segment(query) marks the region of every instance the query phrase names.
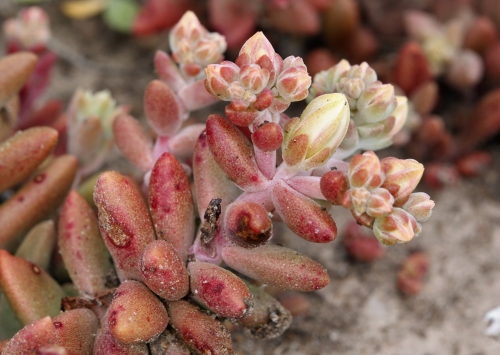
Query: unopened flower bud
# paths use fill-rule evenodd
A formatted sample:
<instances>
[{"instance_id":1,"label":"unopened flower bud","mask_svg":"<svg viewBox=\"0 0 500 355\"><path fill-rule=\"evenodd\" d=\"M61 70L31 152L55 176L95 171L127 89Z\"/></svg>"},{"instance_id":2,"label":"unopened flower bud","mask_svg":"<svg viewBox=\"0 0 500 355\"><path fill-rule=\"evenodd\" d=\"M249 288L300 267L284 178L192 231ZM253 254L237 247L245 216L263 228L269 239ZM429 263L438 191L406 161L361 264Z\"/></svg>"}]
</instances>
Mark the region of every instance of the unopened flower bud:
<instances>
[{"instance_id":1,"label":"unopened flower bud","mask_svg":"<svg viewBox=\"0 0 500 355\"><path fill-rule=\"evenodd\" d=\"M376 188L371 191L371 194L367 202L366 212L369 216L374 217L381 217L392 213L393 209L394 197L386 189L380 188Z\"/></svg>"},{"instance_id":2,"label":"unopened flower bud","mask_svg":"<svg viewBox=\"0 0 500 355\"><path fill-rule=\"evenodd\" d=\"M364 187L359 187L351 189L344 194L342 200L342 205L346 208L352 210L353 214L360 216L366 212L368 199L370 198L370 192Z\"/></svg>"},{"instance_id":3,"label":"unopened flower bud","mask_svg":"<svg viewBox=\"0 0 500 355\"><path fill-rule=\"evenodd\" d=\"M355 114L354 119L357 125L368 123L375 123L381 121L390 115L395 110L397 103L394 93L394 87L389 84L382 84L379 82L375 82L364 90L357 102L357 109L359 111Z\"/></svg>"},{"instance_id":4,"label":"unopened flower bud","mask_svg":"<svg viewBox=\"0 0 500 355\"><path fill-rule=\"evenodd\" d=\"M223 61L222 63L209 65L207 67L205 70L206 75L205 84L206 89L213 95L221 100L226 101L231 101L232 99L228 91L229 87L231 83L237 81L239 77L240 68L235 64L231 62L227 61Z\"/></svg>"},{"instance_id":5,"label":"unopened flower bud","mask_svg":"<svg viewBox=\"0 0 500 355\"><path fill-rule=\"evenodd\" d=\"M411 159L405 159L405 160L389 157L383 159L380 161L382 168L386 175L386 177L381 187L387 189L394 196L396 205L404 201L417 186L423 174L424 166L415 160Z\"/></svg>"},{"instance_id":6,"label":"unopened flower bud","mask_svg":"<svg viewBox=\"0 0 500 355\"><path fill-rule=\"evenodd\" d=\"M374 219L373 230L375 235L380 242L386 245L392 245L396 243L405 243L409 241L420 232L421 228L413 216L401 208L394 208L393 213L386 216Z\"/></svg>"},{"instance_id":7,"label":"unopened flower bud","mask_svg":"<svg viewBox=\"0 0 500 355\"><path fill-rule=\"evenodd\" d=\"M314 76L313 82L310 90L310 94L309 99L311 100L318 96L328 93L332 93L338 91L337 85L340 79L348 72L351 67L348 61L342 59L338 64L325 71L321 71Z\"/></svg>"},{"instance_id":8,"label":"unopened flower bud","mask_svg":"<svg viewBox=\"0 0 500 355\"><path fill-rule=\"evenodd\" d=\"M262 68L256 64L249 64L241 67L240 76L240 81L244 88L250 91L255 94L259 93L267 86L270 74L268 70Z\"/></svg>"},{"instance_id":9,"label":"unopened flower bud","mask_svg":"<svg viewBox=\"0 0 500 355\"><path fill-rule=\"evenodd\" d=\"M6 21L3 26L4 31L7 41L15 42L25 50L32 49L36 47L44 47L51 38L51 34L49 18L46 12L42 8L35 6L28 7L20 11L17 17Z\"/></svg>"},{"instance_id":10,"label":"unopened flower bud","mask_svg":"<svg viewBox=\"0 0 500 355\"><path fill-rule=\"evenodd\" d=\"M311 101L302 114L299 120L294 121L285 127L285 135L283 145L283 159L289 165L295 165L300 163L305 160L307 167L310 168L324 164L331 156L340 144L346 133L350 120L350 116L348 104L344 95L340 94L325 94ZM297 150L289 149L298 140L304 140L304 137L308 143ZM297 161L296 158L303 156L301 160Z\"/></svg>"},{"instance_id":11,"label":"unopened flower bud","mask_svg":"<svg viewBox=\"0 0 500 355\"><path fill-rule=\"evenodd\" d=\"M365 61L359 65L353 65L346 74L346 77L351 78L359 78L363 82L366 87L370 85L377 81L377 75L374 69L369 66Z\"/></svg>"},{"instance_id":12,"label":"unopened flower bud","mask_svg":"<svg viewBox=\"0 0 500 355\"><path fill-rule=\"evenodd\" d=\"M358 154L353 157L350 163L348 175L351 188L352 187L365 187L368 189L373 189L380 186L384 180L385 177L381 165L380 161L373 151L368 151L362 154Z\"/></svg>"},{"instance_id":13,"label":"unopened flower bud","mask_svg":"<svg viewBox=\"0 0 500 355\"><path fill-rule=\"evenodd\" d=\"M411 214L419 222L424 222L428 220L432 214L432 210L435 205L434 201L430 200L430 196L428 194L421 192L417 193L411 193L407 201L402 207L405 210Z\"/></svg>"},{"instance_id":14,"label":"unopened flower bud","mask_svg":"<svg viewBox=\"0 0 500 355\"><path fill-rule=\"evenodd\" d=\"M307 72L307 69L302 59L303 58L290 56L285 59L283 63L284 69L279 76L277 80L276 86L280 95L286 100L291 102L303 100L307 97L309 88L311 84L311 78Z\"/></svg>"}]
</instances>

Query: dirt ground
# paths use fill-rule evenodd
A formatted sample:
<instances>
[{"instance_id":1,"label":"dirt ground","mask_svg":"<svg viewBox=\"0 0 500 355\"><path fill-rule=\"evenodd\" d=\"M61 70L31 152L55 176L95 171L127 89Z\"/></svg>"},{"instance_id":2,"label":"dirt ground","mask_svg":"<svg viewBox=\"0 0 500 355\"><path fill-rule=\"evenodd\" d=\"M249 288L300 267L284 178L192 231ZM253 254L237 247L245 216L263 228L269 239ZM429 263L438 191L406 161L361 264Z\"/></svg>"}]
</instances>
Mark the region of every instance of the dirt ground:
<instances>
[{"instance_id":1,"label":"dirt ground","mask_svg":"<svg viewBox=\"0 0 500 355\"><path fill-rule=\"evenodd\" d=\"M280 338L269 341L254 340L236 331L234 342L237 354L254 355L330 355L358 355L371 354L394 355L500 355L500 342L485 336L484 314L500 304L500 145L489 146L496 164L481 178L465 181L441 191L430 191L424 185L418 188L431 194L436 203L432 218L424 224L423 233L408 244L388 248L384 258L370 265L349 261L340 242L336 241L326 246L307 243L292 235L281 236L286 245L315 259L329 270L331 282L326 288L306 295L311 304L309 313L294 320L289 330ZM54 49L61 55L48 96L61 98L67 102L77 87L95 90L110 89L119 103L131 105L132 113L138 118L142 117L141 102L145 86L154 77L152 59L156 48L166 49L167 34L140 41L110 32L98 19L85 21L71 21L60 16L55 1L45 6L53 19ZM398 269L406 256L414 250L425 251L430 256L430 269L423 292L415 297L403 297L396 288L395 282ZM16 13L16 8L7 0L0 0L0 21ZM334 214L340 230L350 215L341 209Z\"/></svg>"}]
</instances>

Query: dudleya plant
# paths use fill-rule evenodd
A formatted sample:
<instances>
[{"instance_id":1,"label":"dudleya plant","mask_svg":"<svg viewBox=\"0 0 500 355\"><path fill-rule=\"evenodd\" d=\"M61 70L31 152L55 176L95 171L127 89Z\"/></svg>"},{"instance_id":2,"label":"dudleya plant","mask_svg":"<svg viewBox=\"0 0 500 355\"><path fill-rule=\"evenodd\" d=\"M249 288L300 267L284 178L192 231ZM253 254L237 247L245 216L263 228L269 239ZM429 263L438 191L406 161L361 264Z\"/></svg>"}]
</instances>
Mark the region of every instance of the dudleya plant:
<instances>
[{"instance_id":1,"label":"dudleya plant","mask_svg":"<svg viewBox=\"0 0 500 355\"><path fill-rule=\"evenodd\" d=\"M258 33L245 43L235 63L208 64L204 82L186 61L179 71L167 55L160 54L163 65L160 75L168 84L158 81L147 86L145 98L148 121L159 122L167 115L165 127L176 122L161 139L170 143L179 133L180 111L188 108L182 91L193 86L205 88L216 97L230 102L226 109L227 118L214 114L209 116L192 145L193 154L182 163L169 149L155 157L152 146L132 118L122 115L113 120L113 131L122 135L117 140L120 147L134 163L150 174L146 199L126 177L115 171L104 172L98 177L93 196L98 212L97 217L84 199L74 190L69 193L59 214L58 237L59 249L77 293L76 297L63 299L64 313L58 314L64 292L48 273L39 268L35 259L28 261L0 250L0 285L14 313L25 327L6 344L2 354L7 355L30 351L72 353L76 339L86 346L74 353L117 354L187 354L191 351L206 354L233 354L231 336L221 321L229 319L259 338L278 337L291 323L291 314L258 285L264 284L287 290L306 292L321 289L330 283L328 273L321 265L307 256L273 242L274 222L282 220L295 235L314 243L329 243L336 238L337 228L329 207L331 203L349 209L358 222L374 230L376 236L384 244L406 243L421 232L420 223L429 218L434 204L425 193L412 193L423 173L423 166L416 161L387 158L379 160L373 151L354 155L349 163L343 160L363 149L386 147L405 119L405 101L395 97L393 88L376 81L376 74L366 63L351 67L346 61L322 75L324 92L319 92L317 84L311 91L312 99L299 118L289 118L284 112L292 102L303 100L308 96L311 79L301 58L291 57L282 60L262 33ZM109 127L116 111L107 95L100 93L97 107L82 109L83 122L103 112L102 130ZM180 21L187 39L198 38L199 23L189 14ZM0 162L11 156L10 169L20 154L12 151L12 141L0 147ZM16 225L11 238L0 246L12 248L20 241L21 227ZM29 302L30 295L22 290L36 287L47 291L34 302ZM217 40L206 52L216 59L220 37L210 35ZM29 195L22 189L11 200L16 202ZM195 222L197 216L202 221L198 227ZM192 181L185 171L192 171ZM248 127L249 137L242 132Z\"/></svg>"}]
</instances>

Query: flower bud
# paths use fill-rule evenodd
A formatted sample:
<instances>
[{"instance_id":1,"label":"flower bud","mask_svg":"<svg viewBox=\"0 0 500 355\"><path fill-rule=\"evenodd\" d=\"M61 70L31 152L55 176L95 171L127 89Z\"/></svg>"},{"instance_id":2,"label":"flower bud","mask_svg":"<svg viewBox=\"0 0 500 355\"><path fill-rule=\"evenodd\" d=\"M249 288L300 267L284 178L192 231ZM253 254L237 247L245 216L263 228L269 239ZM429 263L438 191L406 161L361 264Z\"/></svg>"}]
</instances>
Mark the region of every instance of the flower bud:
<instances>
[{"instance_id":1,"label":"flower bud","mask_svg":"<svg viewBox=\"0 0 500 355\"><path fill-rule=\"evenodd\" d=\"M208 65L205 71L206 75L205 84L206 89L213 95L221 100L226 101L231 101L233 98L229 95L228 90L231 83L239 79L240 68L235 64L228 61L224 61L219 64L214 64Z\"/></svg>"},{"instance_id":2,"label":"flower bud","mask_svg":"<svg viewBox=\"0 0 500 355\"><path fill-rule=\"evenodd\" d=\"M382 168L386 175L385 180L381 186L389 191L395 197L395 205L399 205L399 203L403 202L417 186L423 174L424 166L415 160L411 159L406 159L404 160L391 157L383 159L380 161Z\"/></svg>"},{"instance_id":3,"label":"flower bud","mask_svg":"<svg viewBox=\"0 0 500 355\"><path fill-rule=\"evenodd\" d=\"M420 232L421 228L413 216L401 208L394 208L394 212L386 216L374 219L373 230L378 240L383 244L388 245L392 245L396 243L405 243L409 241Z\"/></svg>"},{"instance_id":4,"label":"flower bud","mask_svg":"<svg viewBox=\"0 0 500 355\"><path fill-rule=\"evenodd\" d=\"M366 213L371 217L381 217L392 213L393 209L394 197L386 189L380 188L376 188L371 191L371 194L367 202Z\"/></svg>"},{"instance_id":5,"label":"flower bud","mask_svg":"<svg viewBox=\"0 0 500 355\"><path fill-rule=\"evenodd\" d=\"M355 155L350 162L348 175L349 181L351 187L365 187L368 189L372 189L380 186L384 180L385 176L382 170L381 164L376 154L372 151L368 151L364 153Z\"/></svg>"},{"instance_id":6,"label":"flower bud","mask_svg":"<svg viewBox=\"0 0 500 355\"><path fill-rule=\"evenodd\" d=\"M430 200L430 196L428 194L421 192L417 193L411 193L406 203L401 207L415 217L418 222L424 222L428 220L431 216L432 210L435 205L434 201Z\"/></svg>"},{"instance_id":7,"label":"flower bud","mask_svg":"<svg viewBox=\"0 0 500 355\"><path fill-rule=\"evenodd\" d=\"M256 64L249 64L241 67L240 76L240 81L244 88L250 91L255 94L259 93L267 86L269 78L269 71L260 67Z\"/></svg>"},{"instance_id":8,"label":"flower bud","mask_svg":"<svg viewBox=\"0 0 500 355\"><path fill-rule=\"evenodd\" d=\"M383 84L379 82L375 82L365 89L357 101L357 109L359 111L355 114L354 119L357 125L360 125L366 123L375 123L381 121L390 115L395 109L397 105L396 99L394 96L394 87L389 84Z\"/></svg>"},{"instance_id":9,"label":"flower bud","mask_svg":"<svg viewBox=\"0 0 500 355\"><path fill-rule=\"evenodd\" d=\"M3 26L6 39L10 42L14 42L25 50L30 50L38 47L45 47L51 37L50 22L47 13L42 8L35 6L24 8L19 12L17 18L6 20Z\"/></svg>"},{"instance_id":10,"label":"flower bud","mask_svg":"<svg viewBox=\"0 0 500 355\"><path fill-rule=\"evenodd\" d=\"M308 94L308 90L311 84L311 78L307 72L307 69L302 59L303 58L290 56L284 60L284 69L279 76L277 80L276 87L280 95L287 101L293 102L294 101L300 101L306 98Z\"/></svg>"},{"instance_id":11,"label":"flower bud","mask_svg":"<svg viewBox=\"0 0 500 355\"><path fill-rule=\"evenodd\" d=\"M372 84L377 81L377 75L374 69L369 66L365 61L359 65L353 65L346 74L346 78L359 78L363 82L366 87Z\"/></svg>"},{"instance_id":12,"label":"flower bud","mask_svg":"<svg viewBox=\"0 0 500 355\"><path fill-rule=\"evenodd\" d=\"M309 99L311 100L316 97L328 93L332 93L338 91L337 85L340 79L349 71L351 67L348 61L342 59L340 62L326 71L322 71L315 75L313 81L312 85L310 89L310 94Z\"/></svg>"},{"instance_id":13,"label":"flower bud","mask_svg":"<svg viewBox=\"0 0 500 355\"><path fill-rule=\"evenodd\" d=\"M303 112L299 120L296 120L285 127L285 133L283 145L283 159L289 165L297 165L301 163L305 164L308 168L319 166L325 163L335 151L340 144L346 133L349 125L349 109L347 101L344 95L340 94L327 94L316 98L310 103ZM298 140L307 140L306 144L302 145L300 149L289 149ZM303 159L297 161L297 157L303 155Z\"/></svg>"}]
</instances>

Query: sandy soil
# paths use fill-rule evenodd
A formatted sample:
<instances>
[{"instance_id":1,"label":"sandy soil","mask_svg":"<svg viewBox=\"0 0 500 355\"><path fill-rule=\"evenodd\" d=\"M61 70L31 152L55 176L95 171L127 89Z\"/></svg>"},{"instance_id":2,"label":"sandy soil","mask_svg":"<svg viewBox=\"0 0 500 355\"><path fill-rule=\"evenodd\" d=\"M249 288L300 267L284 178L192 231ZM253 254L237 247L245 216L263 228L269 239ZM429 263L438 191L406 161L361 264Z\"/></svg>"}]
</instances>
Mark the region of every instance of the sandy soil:
<instances>
[{"instance_id":1,"label":"sandy soil","mask_svg":"<svg viewBox=\"0 0 500 355\"><path fill-rule=\"evenodd\" d=\"M495 165L480 179L462 182L457 186L447 188L440 192L428 191L437 203L431 220L425 223L423 233L409 244L389 247L384 258L370 265L349 261L340 242L336 241L327 246L307 243L292 235L281 237L286 245L310 256L328 268L332 283L323 290L305 295L311 304L309 314L294 319L290 329L281 338L270 341L256 341L239 332L234 334L234 343L238 354L253 355L372 354L395 355L500 355L500 342L486 337L483 317L487 311L500 305L500 155L498 145L490 148L495 157ZM131 105L132 113L138 117L142 115L141 104L144 88L153 77L152 57L156 48L166 49L166 34L143 42L109 32L98 20L78 22L62 18L53 4L47 6L54 22L53 30L56 41L54 47L65 57L74 57L71 61L60 59L49 96L69 100L76 86L94 90L110 89L119 103ZM396 274L402 262L409 253L416 250L427 252L430 258L430 270L423 293L415 297L402 297L395 285ZM15 6L8 5L8 0L0 0L0 21L15 13ZM343 210L334 213L340 229L350 215Z\"/></svg>"}]
</instances>

